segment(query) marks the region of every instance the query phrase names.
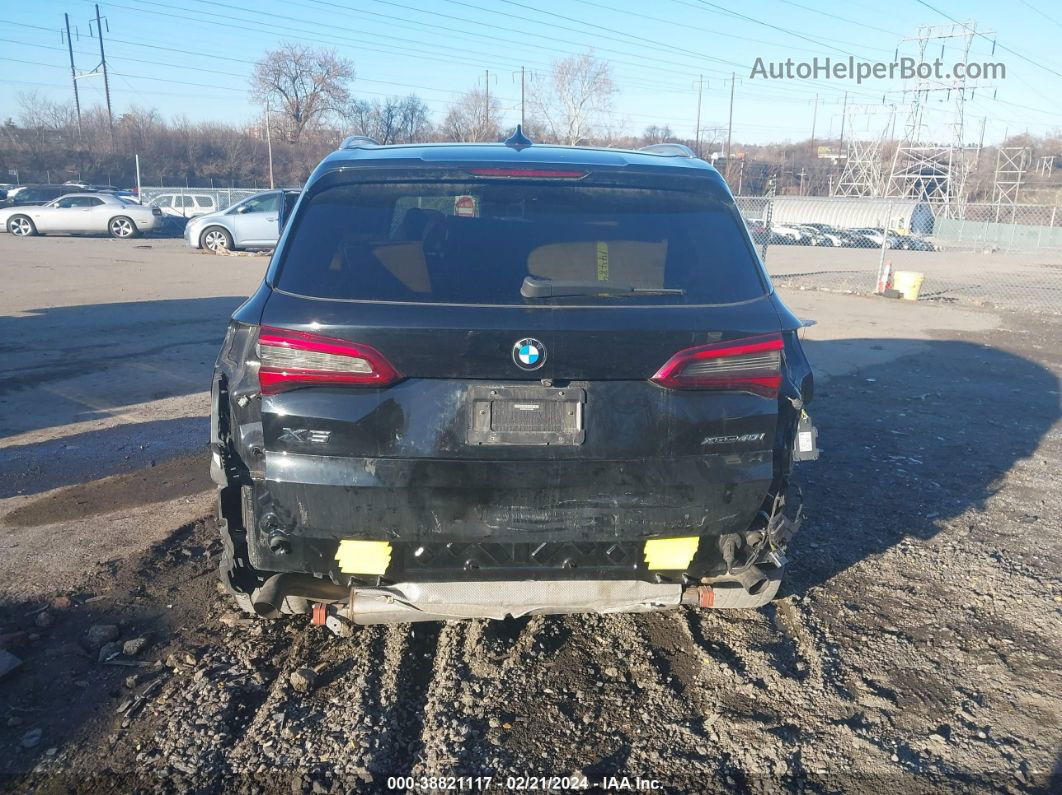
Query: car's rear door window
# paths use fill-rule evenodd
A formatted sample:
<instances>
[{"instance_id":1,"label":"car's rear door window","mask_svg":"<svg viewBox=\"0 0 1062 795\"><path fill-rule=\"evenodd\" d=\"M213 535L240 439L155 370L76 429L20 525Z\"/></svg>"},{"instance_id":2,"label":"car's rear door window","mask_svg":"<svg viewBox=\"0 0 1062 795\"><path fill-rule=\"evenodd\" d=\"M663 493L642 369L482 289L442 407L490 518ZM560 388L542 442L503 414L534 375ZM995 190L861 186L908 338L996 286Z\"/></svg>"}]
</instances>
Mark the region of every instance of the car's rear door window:
<instances>
[{"instance_id":1,"label":"car's rear door window","mask_svg":"<svg viewBox=\"0 0 1062 795\"><path fill-rule=\"evenodd\" d=\"M276 193L263 196L253 197L247 200L240 206L243 212L247 213L270 212L275 212L279 209L280 195Z\"/></svg>"},{"instance_id":2,"label":"car's rear door window","mask_svg":"<svg viewBox=\"0 0 1062 795\"><path fill-rule=\"evenodd\" d=\"M282 290L307 296L359 300L474 304L593 303L623 302L677 304L732 303L764 295L766 286L742 222L733 207L705 193L545 183L523 184L508 182L458 184L441 182L344 185L322 190L302 205L283 252L276 284ZM520 290L526 278L582 287L561 298L525 298Z\"/></svg>"}]
</instances>

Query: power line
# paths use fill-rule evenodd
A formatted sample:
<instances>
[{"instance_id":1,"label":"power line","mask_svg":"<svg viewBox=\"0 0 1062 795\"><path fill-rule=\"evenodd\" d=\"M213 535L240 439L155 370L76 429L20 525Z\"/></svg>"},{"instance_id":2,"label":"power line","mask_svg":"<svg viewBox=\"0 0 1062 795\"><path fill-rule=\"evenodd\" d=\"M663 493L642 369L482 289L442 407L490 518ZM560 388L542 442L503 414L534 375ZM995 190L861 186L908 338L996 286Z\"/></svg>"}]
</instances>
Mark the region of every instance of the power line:
<instances>
[{"instance_id":1,"label":"power line","mask_svg":"<svg viewBox=\"0 0 1062 795\"><path fill-rule=\"evenodd\" d=\"M1055 24L1062 27L1062 22L1056 19L1037 8L1025 0L1018 0L1024 5L1036 13Z\"/></svg>"},{"instance_id":2,"label":"power line","mask_svg":"<svg viewBox=\"0 0 1062 795\"><path fill-rule=\"evenodd\" d=\"M220 57L210 53L138 42L133 42L110 37L110 43L119 43L188 55L207 58ZM456 95L462 95L463 91L362 77L359 73L355 81L392 85L403 88L410 88ZM191 70L217 75L225 75L246 79L249 75L230 72L222 72L214 68L199 67L182 63L181 70ZM12 39L0 38L0 42L58 51L64 48ZM154 65L158 66L158 60L143 59L121 54L118 58L124 61ZM43 31L51 32L51 28L4 20L0 20L0 23L18 25ZM228 57L224 59L250 65L257 63L251 60ZM75 49L76 54L91 55L93 54Z\"/></svg>"},{"instance_id":3,"label":"power line","mask_svg":"<svg viewBox=\"0 0 1062 795\"><path fill-rule=\"evenodd\" d=\"M565 50L554 47L545 47L535 42L528 42L500 39L493 35L483 34L457 28L445 27L440 27L437 22L425 22L405 17L353 8L324 0L308 0L308 2L337 9L356 16L370 16L388 20L389 25L394 26L397 22L400 27L419 26L411 29L421 32L420 28L426 28L434 33L440 29L455 33L478 42L483 40L491 42L505 41L536 51L544 49L565 55L570 54L570 50ZM554 36L547 36L521 31L515 31L510 27L502 27L483 22L442 14L446 18L458 20L500 31L539 38L552 42L569 43L577 47L583 47L590 46L583 43L559 39ZM672 74L678 74L684 77L688 76L689 72L664 69L626 61L612 59L610 63L615 65L626 66L642 70L647 69ZM694 70L698 67L650 57L650 61L658 63L668 63ZM438 12L430 12L394 3L386 3L417 11L421 13L430 13L435 16L441 16ZM643 58L645 57L624 50L621 54ZM617 52L619 51L598 47L603 52ZM207 2L210 0L195 0L195 2ZM526 57L522 65L528 65ZM295 3L299 5L305 5L305 3ZM544 70L549 66L542 66Z\"/></svg>"},{"instance_id":4,"label":"power line","mask_svg":"<svg viewBox=\"0 0 1062 795\"><path fill-rule=\"evenodd\" d=\"M494 64L481 62L477 63L472 63L466 60L460 61L450 58L441 58L430 56L426 56L422 53L424 49L439 49L438 45L429 44L429 43L416 40L410 40L407 38L402 41L422 46L421 49L413 50L413 57L426 58L430 60L439 60L450 63L458 63L465 66L482 68L485 66L497 65L496 61ZM254 29L248 28L244 25L234 25L232 15L226 15L216 14L206 11L195 11L192 13L198 13L217 18L224 19L229 27L235 27L236 29L247 30L254 32L274 32L268 29L274 26L267 23L263 23L256 20L248 20L241 18L236 18L235 22L243 22L253 24L259 27ZM134 7L124 6L113 4L112 5L137 12L186 19L194 21L206 21L195 17L182 16L175 14ZM686 73L657 67L653 67L642 64L635 64L614 59L609 62L613 64L625 65L641 69L647 69L685 75ZM375 12L361 12L355 11L355 13L362 13L374 16L381 16L388 19L405 21L417 25L423 25L434 29L439 28L437 24L422 23L415 20L409 20L403 17L396 17L392 15L382 15ZM449 30L465 36L492 41L496 40L496 37L488 36L472 33L468 31L451 28L446 28ZM337 39L342 42L351 41L358 43L361 50L374 49L360 44L364 40L358 39L352 39L328 33L329 37ZM238 10L252 11L253 10L235 6L229 6L209 0L196 0L194 1L210 5L234 8ZM793 88L777 86L776 89L785 91L787 90L799 94L810 96L810 91L794 87ZM311 1L321 5L325 5L347 11L352 11L352 9L322 0L313 0ZM294 30L302 32L301 29L295 28L294 29L289 26L283 29L283 33L291 38L291 31ZM539 49L543 49L540 45L520 42L511 42L523 46L531 47ZM819 89L838 95L840 93L838 89L828 88L822 85ZM320 33L315 32L313 42L318 44L321 38ZM655 83L650 86L653 90L658 90L663 87L658 83ZM147 0L136 0L149 5L161 5ZM294 18L279 15L272 15L283 19L290 20ZM553 48L544 48L547 49L552 49L558 52L565 53L568 51ZM628 79L626 82L633 85L636 82ZM335 28L334 21L328 27ZM371 41L375 44L380 44L375 39ZM350 28L345 28L341 27L340 30L350 30ZM408 50L408 48L394 48L401 50ZM452 50L456 48L444 48L441 49ZM509 62L510 67L515 67L515 65ZM393 37L382 36L385 38L395 38ZM393 45L385 45L393 48ZM689 89L682 89L688 92ZM383 50L385 53L389 50Z\"/></svg>"},{"instance_id":5,"label":"power line","mask_svg":"<svg viewBox=\"0 0 1062 795\"><path fill-rule=\"evenodd\" d=\"M274 32L268 28L275 27L269 23L260 22L256 19L252 20L241 18L234 18L230 15L217 14L207 11L195 10L191 13L196 13L225 20L228 27L234 27L241 30L246 29L255 32ZM400 40L406 43L412 43L420 46L420 49L414 50L407 48L398 48L396 49L410 51L413 57L420 58L426 57L430 60L441 60L448 63L456 63L471 67L497 66L497 62L491 63L473 63L466 60L460 61L450 58L435 58L423 55L424 50L436 50L440 49L439 45L432 43L416 40L412 40L407 37ZM430 28L435 32L440 28L437 23L423 23L405 18L373 12L356 10L320 0L312 0L314 2L358 14L365 14L382 17L389 20L398 20ZM616 65L625 65L641 70L651 70L686 76L690 73L613 59L609 63ZM195 17L191 17L137 7L123 6L111 3L112 5L136 12L159 15L196 21L207 21ZM469 31L452 28L444 28L458 34L479 40L498 41L498 37L482 34L476 34ZM551 47L544 47L538 43L522 42L507 40L514 44L537 50L546 49L567 55L569 51ZM360 50L370 50L374 48L362 46L362 39L353 39L332 34L326 34L331 38L337 39L342 42L357 42ZM209 0L195 0L195 2L222 7L227 7L254 13L259 13L251 9L235 6L229 6ZM299 37L290 36L292 29L303 33L302 29L285 26L282 31L284 35L300 41ZM301 39L319 43L322 37L320 33L313 31L314 39ZM234 25L233 21L252 24L259 27L252 29L243 25ZM266 14L286 20L296 19L285 15ZM651 87L657 91L667 87L655 82ZM158 3L152 3L147 0L137 0L146 4L169 8ZM329 29L336 28L335 22L329 22ZM446 50L458 51L457 48L442 47ZM378 37L389 38L395 38L378 33ZM556 41L555 37L542 37L552 41ZM373 38L373 43L378 45L380 43ZM635 84L635 80L627 80L631 84ZM515 67L510 60L507 65ZM352 29L340 27L342 31ZM528 61L524 59L524 66ZM482 53L489 56L491 53ZM689 89L680 89L687 92ZM466 54L461 50L462 56Z\"/></svg>"},{"instance_id":6,"label":"power line","mask_svg":"<svg viewBox=\"0 0 1062 795\"><path fill-rule=\"evenodd\" d=\"M485 62L476 63L438 55L426 55L425 50L454 49L415 40L405 40L420 46L419 48L382 44L374 39L360 39L287 26L283 27L240 18L235 20L257 26L251 27L234 24L231 16L195 10L191 12L226 20L227 28L235 30L273 35L282 35L289 39L318 45L331 39L338 41L340 46L349 47L356 44L359 52L378 52L389 55L399 54L416 59L481 68ZM110 2L109 7L140 13L214 25L214 21L195 17ZM307 36L292 35L293 31L307 34ZM154 3L149 4L167 8L171 6ZM377 38L396 38L380 34ZM135 0L142 3L147 0ZM328 27L335 28L335 24Z\"/></svg>"},{"instance_id":7,"label":"power line","mask_svg":"<svg viewBox=\"0 0 1062 795\"><path fill-rule=\"evenodd\" d=\"M499 11L485 7L474 5L470 3L459 0L444 0L447 2L479 11L491 13L525 22L531 22L535 24L551 27L551 29L559 27L563 29L581 33L587 33L590 31L584 31L563 26L558 26L556 23L533 19L520 15ZM525 8L536 11L540 13L576 22L590 27L618 33L625 36L633 36L620 31L616 31L612 28L607 28L580 20L555 14L551 12L543 11L518 3L509 3ZM472 20L462 17L458 17L451 15L442 14L444 17L486 27L497 30L501 30L511 32L511 28L507 27L501 27L477 20ZM425 23L403 17L399 17L391 15L382 15L367 11L363 12L357 11L354 13L363 13L378 16L382 16L388 19L395 19L432 28L437 28L437 23L433 22L429 23ZM421 13L431 13L437 16L439 12L432 12L388 0L371 0L378 3L415 11ZM710 60L719 60L728 65L739 67L743 69L748 69L747 65L724 59L716 59L710 56L704 56L689 50L681 50L681 52L687 52L696 57L708 58ZM355 11L345 6L324 0L310 0L310 2L337 8L342 10ZM812 90L793 87L785 87L777 86L779 90L787 90L807 96L811 96ZM656 40L639 37L633 38L639 38L645 41L661 45L669 51L677 49ZM820 86L820 90L840 96L841 90L827 86ZM487 37L476 34L472 34L467 31L460 31L465 35L471 35L480 38L486 38L493 41L493 37ZM713 72L717 72L721 74L729 74L726 71L709 69L707 70L701 69L700 72L706 71ZM556 36L539 36L552 41L566 41L556 39ZM660 90L659 84L654 84L649 86L650 90ZM610 61L611 64L623 64L626 62L613 60ZM624 87L634 82L628 79L624 83ZM685 66L685 64L669 61L665 63L674 63L680 66ZM755 41L760 41L738 36L737 38ZM612 50L597 48L604 52L613 52ZM690 88L681 90L685 93L690 93ZM590 5L597 5L600 7L608 8L599 4L590 3ZM528 32L522 35L531 35L538 36L538 34L533 34ZM207 2L210 0L195 0L195 2ZM581 46L578 42L569 42L577 46ZM610 40L620 41L611 37ZM503 0L503 2L510 2L510 0ZM632 64L626 64L633 66L639 66ZM817 81L809 81L809 83L813 83ZM873 94L867 93L866 95L870 96ZM623 43L629 43L624 40ZM688 27L684 25L680 27Z\"/></svg>"},{"instance_id":8,"label":"power line","mask_svg":"<svg viewBox=\"0 0 1062 795\"><path fill-rule=\"evenodd\" d=\"M659 71L669 72L686 76L700 67L673 61L640 55L636 53L622 52L606 48L598 48L603 52L611 52L635 57L651 63L658 63L678 67L684 71L659 67L648 67L644 64L633 64L629 62L616 61L641 68L655 68ZM569 52L558 48L498 37L493 35L473 34L468 31L433 23L429 26L435 31L446 31L479 38L484 38L493 42L505 42L519 46L550 50L565 54ZM313 0L316 4L335 7L357 15L367 15L416 23L416 20L352 8L323 0ZM197 3L243 11L250 11L257 14L293 21L303 21L296 18L270 13L262 12L212 0L192 0ZM477 21L438 12L430 12L435 16L452 19L509 33L513 33L512 28L505 28ZM580 47L587 46L582 43L533 33L517 32L519 34ZM409 8L400 4L387 2L383 0L372 0L375 2L405 8ZM137 0L146 4L149 0ZM335 28L334 23L329 26ZM338 29L349 30L345 28Z\"/></svg>"},{"instance_id":9,"label":"power line","mask_svg":"<svg viewBox=\"0 0 1062 795\"><path fill-rule=\"evenodd\" d=\"M718 30L689 24L685 21L680 22L611 6L587 0L573 0L581 4L601 9L611 13L618 13L673 26L686 30L697 30L711 35L770 46L783 46L778 43L739 35ZM820 50L792 47L792 51L818 54Z\"/></svg>"},{"instance_id":10,"label":"power line","mask_svg":"<svg viewBox=\"0 0 1062 795\"><path fill-rule=\"evenodd\" d=\"M824 11L805 5L794 0L779 0L779 2L817 14L874 31L883 33L900 38L901 34L844 17L833 13Z\"/></svg>"},{"instance_id":11,"label":"power line","mask_svg":"<svg viewBox=\"0 0 1062 795\"><path fill-rule=\"evenodd\" d=\"M688 6L707 13L713 13L710 9L714 9L714 13L719 13L764 27L778 31L786 35L801 39L827 49L837 51L861 61L870 60L829 43L816 39L794 30L776 25L751 17L704 0L695 0L701 5L694 5L683 0L671 0L681 5ZM838 40L838 43L877 51L886 52L880 48L869 47L861 43L855 43Z\"/></svg>"},{"instance_id":12,"label":"power line","mask_svg":"<svg viewBox=\"0 0 1062 795\"><path fill-rule=\"evenodd\" d=\"M661 42L621 31L615 29L529 6L513 0L500 0L504 3L548 16L576 23L592 29L615 33L633 40L646 43L652 45L652 49L686 54L696 58L700 58L733 66L743 66L742 64L726 59L717 58L681 48L667 45ZM560 27L553 23L547 23L518 15L487 9L457 0L444 0L451 3L465 6L481 11L486 11L523 21L527 21L542 25L548 24L552 27ZM565 29L581 33L587 32L565 27ZM374 2L384 2L384 0L374 0Z\"/></svg>"},{"instance_id":13,"label":"power line","mask_svg":"<svg viewBox=\"0 0 1062 795\"><path fill-rule=\"evenodd\" d=\"M338 9L356 17L366 16L377 17L386 20L388 25L392 27L397 26L422 32L422 27L435 34L440 28L436 21L424 22L410 18L360 9L356 9L323 0L308 0L308 2ZM553 36L543 36L529 32L515 31L510 27L491 26L487 23L483 23L476 20L469 20L470 24L480 25L505 32L531 36L553 42L565 42L581 48L586 45L557 38ZM474 32L457 28L442 28L448 31L467 38L475 42L483 41L494 42L499 40L496 36ZM688 73L684 71L680 72L614 59L610 63L620 66L629 66L635 69L657 71L669 74L679 74L685 77ZM543 49L565 55L569 54L571 50L564 50L554 47L544 47L536 42L527 42L506 40L518 46L537 52ZM529 62L527 58L521 56L521 65L526 67ZM437 17L439 12L418 11L422 13L429 13ZM658 82L653 86L664 89L665 85ZM551 67L547 64L539 67L545 71ZM464 18L447 16L451 19L465 20ZM627 51L622 51L623 55L632 55ZM604 52L617 52L605 48ZM646 82L637 77L639 83ZM650 59L655 62L663 62L656 59ZM298 5L307 5L304 1ZM506 57L512 57L511 53ZM205 0L196 0L200 2Z\"/></svg>"},{"instance_id":14,"label":"power line","mask_svg":"<svg viewBox=\"0 0 1062 795\"><path fill-rule=\"evenodd\" d=\"M161 82L192 87L207 88L238 93L246 93L247 89L215 84L205 84L196 82L111 71L113 75L128 79ZM366 82L393 85L400 88L436 91L459 96L465 92L393 81L385 81L366 78L356 78L355 83L359 80ZM52 64L0 56L0 59L28 65L43 66L50 68L63 68ZM52 50L61 50L62 48L22 41L0 38L0 42L5 42ZM386 97L393 95L385 92L378 92L358 89L355 94ZM218 75L223 75L235 77L247 77L244 75L207 69L196 69ZM625 114L631 116L655 121L661 117L657 114ZM152 61L121 55L118 59L145 63L157 63ZM514 107L519 103L515 98L500 96L500 100ZM204 54L175 48L170 48L177 52L196 55ZM430 103L441 103L445 100L426 99ZM45 30L49 29L38 26L28 26ZM190 94L177 96L197 96ZM248 60L243 63L254 63ZM674 121L684 121L682 118Z\"/></svg>"},{"instance_id":15,"label":"power line","mask_svg":"<svg viewBox=\"0 0 1062 795\"><path fill-rule=\"evenodd\" d=\"M923 0L915 0L920 4L968 30L970 30L973 34L992 42L994 47L996 47L1014 55L1025 61L1058 77L1062 77L1062 73L1045 65L1040 62L1006 46L973 29L968 24L958 20Z\"/></svg>"}]
</instances>

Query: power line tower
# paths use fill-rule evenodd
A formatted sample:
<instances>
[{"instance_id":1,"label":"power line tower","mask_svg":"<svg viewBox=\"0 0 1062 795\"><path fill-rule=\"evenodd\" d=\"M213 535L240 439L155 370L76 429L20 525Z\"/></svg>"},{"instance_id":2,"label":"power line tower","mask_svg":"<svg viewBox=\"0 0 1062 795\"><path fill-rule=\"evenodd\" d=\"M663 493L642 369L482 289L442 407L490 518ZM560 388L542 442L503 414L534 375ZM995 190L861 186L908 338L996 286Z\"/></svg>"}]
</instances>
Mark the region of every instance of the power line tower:
<instances>
[{"instance_id":1,"label":"power line tower","mask_svg":"<svg viewBox=\"0 0 1062 795\"><path fill-rule=\"evenodd\" d=\"M961 214L966 198L966 181L979 147L966 145L965 103L974 98L977 88L988 88L965 76L965 69L959 78L950 73L942 76L918 77L901 92L909 107L901 138L894 153L885 190L885 196L926 200L938 205L938 212L946 216ZM957 22L949 24L920 26L915 35L900 42L915 42L918 65L927 64L930 44L940 44L939 62L946 63L945 55L948 45L957 45L960 54L947 60L966 65L974 40L995 35L988 31L979 31L975 22ZM936 98L950 107L939 109L948 117L944 125L949 133L935 141L926 141L926 115L929 101Z\"/></svg>"},{"instance_id":2,"label":"power line tower","mask_svg":"<svg viewBox=\"0 0 1062 795\"><path fill-rule=\"evenodd\" d=\"M1012 223L1015 214L1022 182L1031 161L1031 150L1027 147L999 147L997 154L997 162L995 170L993 196L996 223L1008 212Z\"/></svg>"},{"instance_id":3,"label":"power line tower","mask_svg":"<svg viewBox=\"0 0 1062 795\"><path fill-rule=\"evenodd\" d=\"M1040 177L1048 177L1052 175L1054 170L1057 155L1049 155L1047 156L1040 156L1038 163L1038 172Z\"/></svg>"},{"instance_id":4,"label":"power line tower","mask_svg":"<svg viewBox=\"0 0 1062 795\"><path fill-rule=\"evenodd\" d=\"M68 48L76 111L78 136L79 140L82 138L82 119L79 90L77 81L79 77L76 69L72 44L70 23L68 14L64 13L65 25L65 37Z\"/></svg>"},{"instance_id":5,"label":"power line tower","mask_svg":"<svg viewBox=\"0 0 1062 795\"><path fill-rule=\"evenodd\" d=\"M883 195L885 184L885 176L882 163L882 154L884 143L895 118L896 108L890 105L865 105L849 104L845 109L843 125L850 131L845 163L841 174L830 195L841 197L877 197Z\"/></svg>"},{"instance_id":6,"label":"power line tower","mask_svg":"<svg viewBox=\"0 0 1062 795\"><path fill-rule=\"evenodd\" d=\"M101 17L98 3L95 7L95 36L98 36L101 62L95 69L81 76L102 74L104 83L105 95L109 125L113 134L113 116L111 98L109 86L109 77L104 44L103 30L105 25L109 34L109 23L106 17ZM89 19L89 25L90 35L93 31L93 20Z\"/></svg>"}]
</instances>

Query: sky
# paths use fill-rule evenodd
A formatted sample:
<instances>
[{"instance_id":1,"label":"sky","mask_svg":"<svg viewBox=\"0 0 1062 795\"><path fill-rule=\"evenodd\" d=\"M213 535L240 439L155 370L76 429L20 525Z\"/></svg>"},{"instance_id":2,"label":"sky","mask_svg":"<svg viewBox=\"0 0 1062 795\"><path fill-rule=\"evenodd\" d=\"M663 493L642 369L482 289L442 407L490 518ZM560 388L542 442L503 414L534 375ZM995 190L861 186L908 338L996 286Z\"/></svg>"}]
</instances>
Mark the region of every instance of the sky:
<instances>
[{"instance_id":1,"label":"sky","mask_svg":"<svg viewBox=\"0 0 1062 795\"><path fill-rule=\"evenodd\" d=\"M733 88L733 140L753 144L838 137L844 118L846 138L876 138L894 119L897 135L906 124L915 82L899 79L767 79L751 76L757 58L765 63L860 59L877 63L920 54L915 37L920 26L977 25L968 61L1004 63L1007 77L968 82L963 139L977 144L984 124L986 144L1020 132L1042 134L1062 128L1061 7L1049 0L894 0L888 5L870 0L655 0L329 0L122 0L100 3L115 113L134 105L155 108L163 117L246 123L258 113L248 94L249 77L255 61L282 42L311 43L330 48L355 63L354 94L369 99L416 92L439 119L458 94L484 84L502 101L508 125L519 121L521 66L530 87L546 78L552 60L588 51L610 62L618 89L613 108L620 127L637 134L650 124L668 124L678 136L694 137L700 86L702 139L724 140ZM99 64L99 40L89 35L95 5L88 0L0 0L0 119L18 116L20 92L36 91L57 101L72 101L71 75L63 30L65 13L70 14L77 70L89 72ZM945 141L953 134L957 91L924 94L923 139ZM926 46L926 61L942 56L946 69L962 58L963 37L935 38ZM80 78L83 108L104 101L101 77Z\"/></svg>"}]
</instances>

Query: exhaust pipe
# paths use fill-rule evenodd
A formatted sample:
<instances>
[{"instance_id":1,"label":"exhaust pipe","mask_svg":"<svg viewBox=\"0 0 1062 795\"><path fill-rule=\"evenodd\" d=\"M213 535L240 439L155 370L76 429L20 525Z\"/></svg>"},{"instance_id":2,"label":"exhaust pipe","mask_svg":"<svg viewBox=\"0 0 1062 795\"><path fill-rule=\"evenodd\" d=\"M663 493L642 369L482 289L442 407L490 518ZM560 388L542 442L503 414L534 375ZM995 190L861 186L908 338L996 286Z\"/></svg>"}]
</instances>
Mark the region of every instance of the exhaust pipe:
<instances>
[{"instance_id":1,"label":"exhaust pipe","mask_svg":"<svg viewBox=\"0 0 1062 795\"><path fill-rule=\"evenodd\" d=\"M350 596L350 590L329 580L320 579L308 574L296 573L281 573L270 577L252 596L253 608L258 615L265 618L281 618L283 604L287 598L298 598L319 601L346 601Z\"/></svg>"},{"instance_id":2,"label":"exhaust pipe","mask_svg":"<svg viewBox=\"0 0 1062 795\"><path fill-rule=\"evenodd\" d=\"M682 604L707 609L747 609L761 607L770 603L778 592L781 581L780 577L763 577L757 585L756 590L750 591L740 585L733 587L716 587L712 585L702 585L684 589L682 596Z\"/></svg>"}]
</instances>

